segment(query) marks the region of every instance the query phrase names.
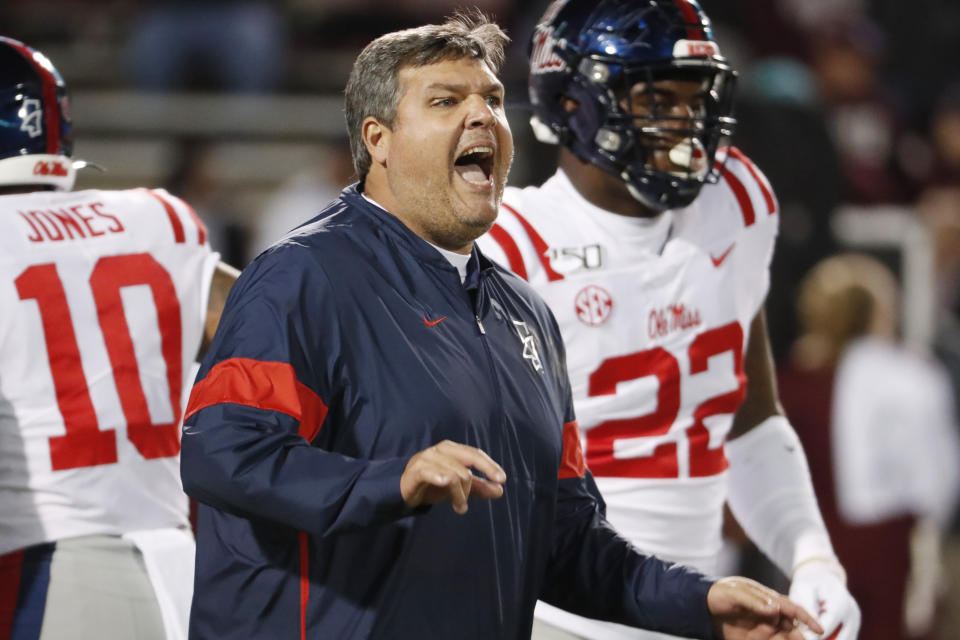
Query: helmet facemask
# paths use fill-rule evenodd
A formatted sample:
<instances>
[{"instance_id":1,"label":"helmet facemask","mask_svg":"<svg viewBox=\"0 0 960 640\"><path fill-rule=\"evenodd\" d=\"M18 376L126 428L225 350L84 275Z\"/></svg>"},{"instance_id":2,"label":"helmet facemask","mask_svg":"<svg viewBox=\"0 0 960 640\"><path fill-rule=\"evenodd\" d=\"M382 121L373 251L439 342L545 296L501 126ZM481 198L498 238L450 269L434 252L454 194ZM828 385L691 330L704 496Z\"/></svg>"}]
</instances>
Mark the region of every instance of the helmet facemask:
<instances>
[{"instance_id":1,"label":"helmet facemask","mask_svg":"<svg viewBox=\"0 0 960 640\"><path fill-rule=\"evenodd\" d=\"M733 133L732 103L736 74L727 63L713 37L711 23L696 0L558 0L551 4L538 24L530 43L531 68L529 86L535 136L543 142L566 146L575 156L621 179L639 202L656 211L685 207L694 200L705 183L718 181L721 169L714 166L714 156L723 138ZM686 83L697 86L697 98L686 112L675 104L660 105L658 83Z\"/></svg>"},{"instance_id":2,"label":"helmet facemask","mask_svg":"<svg viewBox=\"0 0 960 640\"><path fill-rule=\"evenodd\" d=\"M713 59L672 60L660 65L648 63L633 67L589 56L581 60L569 96L583 112L570 114L570 139L565 141L574 154L621 178L635 198L647 207L659 211L687 206L696 198L703 184L717 182L720 170L713 161L721 139L732 134L735 120L731 117L735 74L726 64Z\"/></svg>"}]
</instances>

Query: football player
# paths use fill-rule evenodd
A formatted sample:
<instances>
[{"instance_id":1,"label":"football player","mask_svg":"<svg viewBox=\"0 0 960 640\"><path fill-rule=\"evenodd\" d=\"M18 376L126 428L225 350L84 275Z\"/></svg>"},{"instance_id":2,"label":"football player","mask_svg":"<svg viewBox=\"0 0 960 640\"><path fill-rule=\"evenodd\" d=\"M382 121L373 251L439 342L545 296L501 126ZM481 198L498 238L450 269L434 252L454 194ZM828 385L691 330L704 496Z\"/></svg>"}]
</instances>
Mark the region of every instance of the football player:
<instances>
[{"instance_id":1,"label":"football player","mask_svg":"<svg viewBox=\"0 0 960 640\"><path fill-rule=\"evenodd\" d=\"M64 82L46 57L15 39L0 38L0 438L0 638L68 638L184 639L192 585L194 544L188 521L188 502L178 479L179 425L192 366L202 342L209 341L237 271L218 261L202 224L188 204L162 190L71 191L80 162L72 161L71 117Z\"/></svg>"},{"instance_id":2,"label":"football player","mask_svg":"<svg viewBox=\"0 0 960 640\"><path fill-rule=\"evenodd\" d=\"M721 545L721 524L726 500L751 538L792 581L790 597L816 615L830 640L856 639L860 616L821 518L803 450L778 401L763 310L779 213L773 189L759 169L741 151L720 144L733 130L732 103L736 74L722 55L704 11L694 0L559 0L550 5L531 38L529 83L534 131L540 141L561 145L558 172L540 187L507 189L496 225L480 242L484 251L533 285L552 307L563 334L584 452L606 503L608 520L642 550L714 574ZM652 638L663 636L582 618L540 603L535 637Z\"/></svg>"}]
</instances>

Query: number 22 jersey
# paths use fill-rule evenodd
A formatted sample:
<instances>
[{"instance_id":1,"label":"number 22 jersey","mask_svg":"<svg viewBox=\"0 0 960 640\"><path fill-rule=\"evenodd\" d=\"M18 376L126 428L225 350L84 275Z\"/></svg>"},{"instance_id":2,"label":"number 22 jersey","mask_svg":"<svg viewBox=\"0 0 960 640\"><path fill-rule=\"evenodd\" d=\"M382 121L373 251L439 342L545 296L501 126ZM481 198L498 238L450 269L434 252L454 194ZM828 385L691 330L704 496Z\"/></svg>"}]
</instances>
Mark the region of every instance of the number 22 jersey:
<instances>
[{"instance_id":1,"label":"number 22 jersey","mask_svg":"<svg viewBox=\"0 0 960 640\"><path fill-rule=\"evenodd\" d=\"M713 574L721 544L722 511L728 489L723 444L745 392L743 358L751 323L763 304L769 285L769 266L778 225L777 204L769 183L747 157L733 147L718 152L718 164L726 159L718 183L706 185L692 205L665 213L653 220L630 218L602 210L584 199L561 170L540 187L508 188L495 226L479 241L483 252L530 282L555 313L566 345L568 368L584 452L606 503L608 519L619 532L645 551Z\"/></svg>"},{"instance_id":2,"label":"number 22 jersey","mask_svg":"<svg viewBox=\"0 0 960 640\"><path fill-rule=\"evenodd\" d=\"M219 256L210 249L203 226L189 206L164 191L139 189L126 191L38 192L0 196L0 513L0 554L50 541L82 535L121 534L137 530L187 526L187 500L178 481L179 423L192 364L202 336L210 281Z\"/></svg>"}]
</instances>

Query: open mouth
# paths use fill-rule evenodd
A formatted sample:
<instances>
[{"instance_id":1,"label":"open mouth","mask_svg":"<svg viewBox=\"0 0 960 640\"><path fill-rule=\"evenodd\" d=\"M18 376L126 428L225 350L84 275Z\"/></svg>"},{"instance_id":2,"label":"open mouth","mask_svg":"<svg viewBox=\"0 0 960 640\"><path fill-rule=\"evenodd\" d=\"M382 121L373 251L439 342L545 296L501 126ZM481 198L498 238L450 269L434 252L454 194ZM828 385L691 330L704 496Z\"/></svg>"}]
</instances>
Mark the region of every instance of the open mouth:
<instances>
[{"instance_id":1,"label":"open mouth","mask_svg":"<svg viewBox=\"0 0 960 640\"><path fill-rule=\"evenodd\" d=\"M494 161L493 148L489 146L478 145L466 148L455 161L455 170L467 183L477 186L489 186L492 182L492 174Z\"/></svg>"}]
</instances>

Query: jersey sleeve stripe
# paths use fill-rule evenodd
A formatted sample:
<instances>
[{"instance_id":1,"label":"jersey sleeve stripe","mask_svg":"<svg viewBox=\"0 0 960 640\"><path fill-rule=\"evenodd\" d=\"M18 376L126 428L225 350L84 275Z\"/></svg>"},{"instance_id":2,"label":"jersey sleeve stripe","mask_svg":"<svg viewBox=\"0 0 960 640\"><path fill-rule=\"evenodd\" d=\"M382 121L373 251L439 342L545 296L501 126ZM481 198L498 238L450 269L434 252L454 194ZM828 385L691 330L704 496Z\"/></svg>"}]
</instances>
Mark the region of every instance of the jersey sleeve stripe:
<instances>
[{"instance_id":1,"label":"jersey sleeve stripe","mask_svg":"<svg viewBox=\"0 0 960 640\"><path fill-rule=\"evenodd\" d=\"M768 214L773 215L777 210L777 204L772 192L765 180L760 175L755 165L748 157L735 147L729 147L728 151L729 155L740 161L747 169L753 178L757 181L767 205L768 210Z\"/></svg>"},{"instance_id":2,"label":"jersey sleeve stripe","mask_svg":"<svg viewBox=\"0 0 960 640\"><path fill-rule=\"evenodd\" d=\"M184 228L172 204L165 199L153 190L143 189L143 191L157 200L164 208L167 214L173 229L174 237L176 243L184 243L185 239Z\"/></svg>"},{"instance_id":3,"label":"jersey sleeve stripe","mask_svg":"<svg viewBox=\"0 0 960 640\"><path fill-rule=\"evenodd\" d=\"M495 223L489 232L491 237L501 248L504 252L508 260L510 270L524 280L528 280L528 276L522 256L518 246L508 232Z\"/></svg>"},{"instance_id":4,"label":"jersey sleeve stripe","mask_svg":"<svg viewBox=\"0 0 960 640\"><path fill-rule=\"evenodd\" d=\"M320 429L328 410L321 398L298 380L292 366L282 362L268 362L245 358L230 358L215 365L202 380L196 383L192 390L184 419L207 407L222 403L230 403L284 413L299 421L298 433L308 441L312 441Z\"/></svg>"},{"instance_id":5,"label":"jersey sleeve stripe","mask_svg":"<svg viewBox=\"0 0 960 640\"><path fill-rule=\"evenodd\" d=\"M564 424L562 437L563 447L560 467L558 474L558 479L576 478L583 477L586 472L586 465L582 451L577 421L575 420Z\"/></svg>"},{"instance_id":6,"label":"jersey sleeve stripe","mask_svg":"<svg viewBox=\"0 0 960 640\"><path fill-rule=\"evenodd\" d=\"M754 209L749 195L743 183L725 166L721 170L723 177L735 195L741 209L745 225L749 227L754 224L756 218Z\"/></svg>"},{"instance_id":7,"label":"jersey sleeve stripe","mask_svg":"<svg viewBox=\"0 0 960 640\"><path fill-rule=\"evenodd\" d=\"M551 268L550 262L546 254L548 249L547 244L528 221L515 209L506 203L502 203L502 207L511 212L522 225L537 253L537 256L543 267L549 281L561 280L565 278Z\"/></svg>"},{"instance_id":8,"label":"jersey sleeve stripe","mask_svg":"<svg viewBox=\"0 0 960 640\"><path fill-rule=\"evenodd\" d=\"M306 532L299 532L298 536L299 540L299 559L300 579L299 583L300 593L300 640L307 640L307 628L306 619L309 596L309 541Z\"/></svg>"},{"instance_id":9,"label":"jersey sleeve stripe","mask_svg":"<svg viewBox=\"0 0 960 640\"><path fill-rule=\"evenodd\" d=\"M185 208L194 224L196 225L198 232L198 244L202 245L206 242L207 232L206 228L193 207L186 201L171 195L170 198L179 203Z\"/></svg>"}]
</instances>

